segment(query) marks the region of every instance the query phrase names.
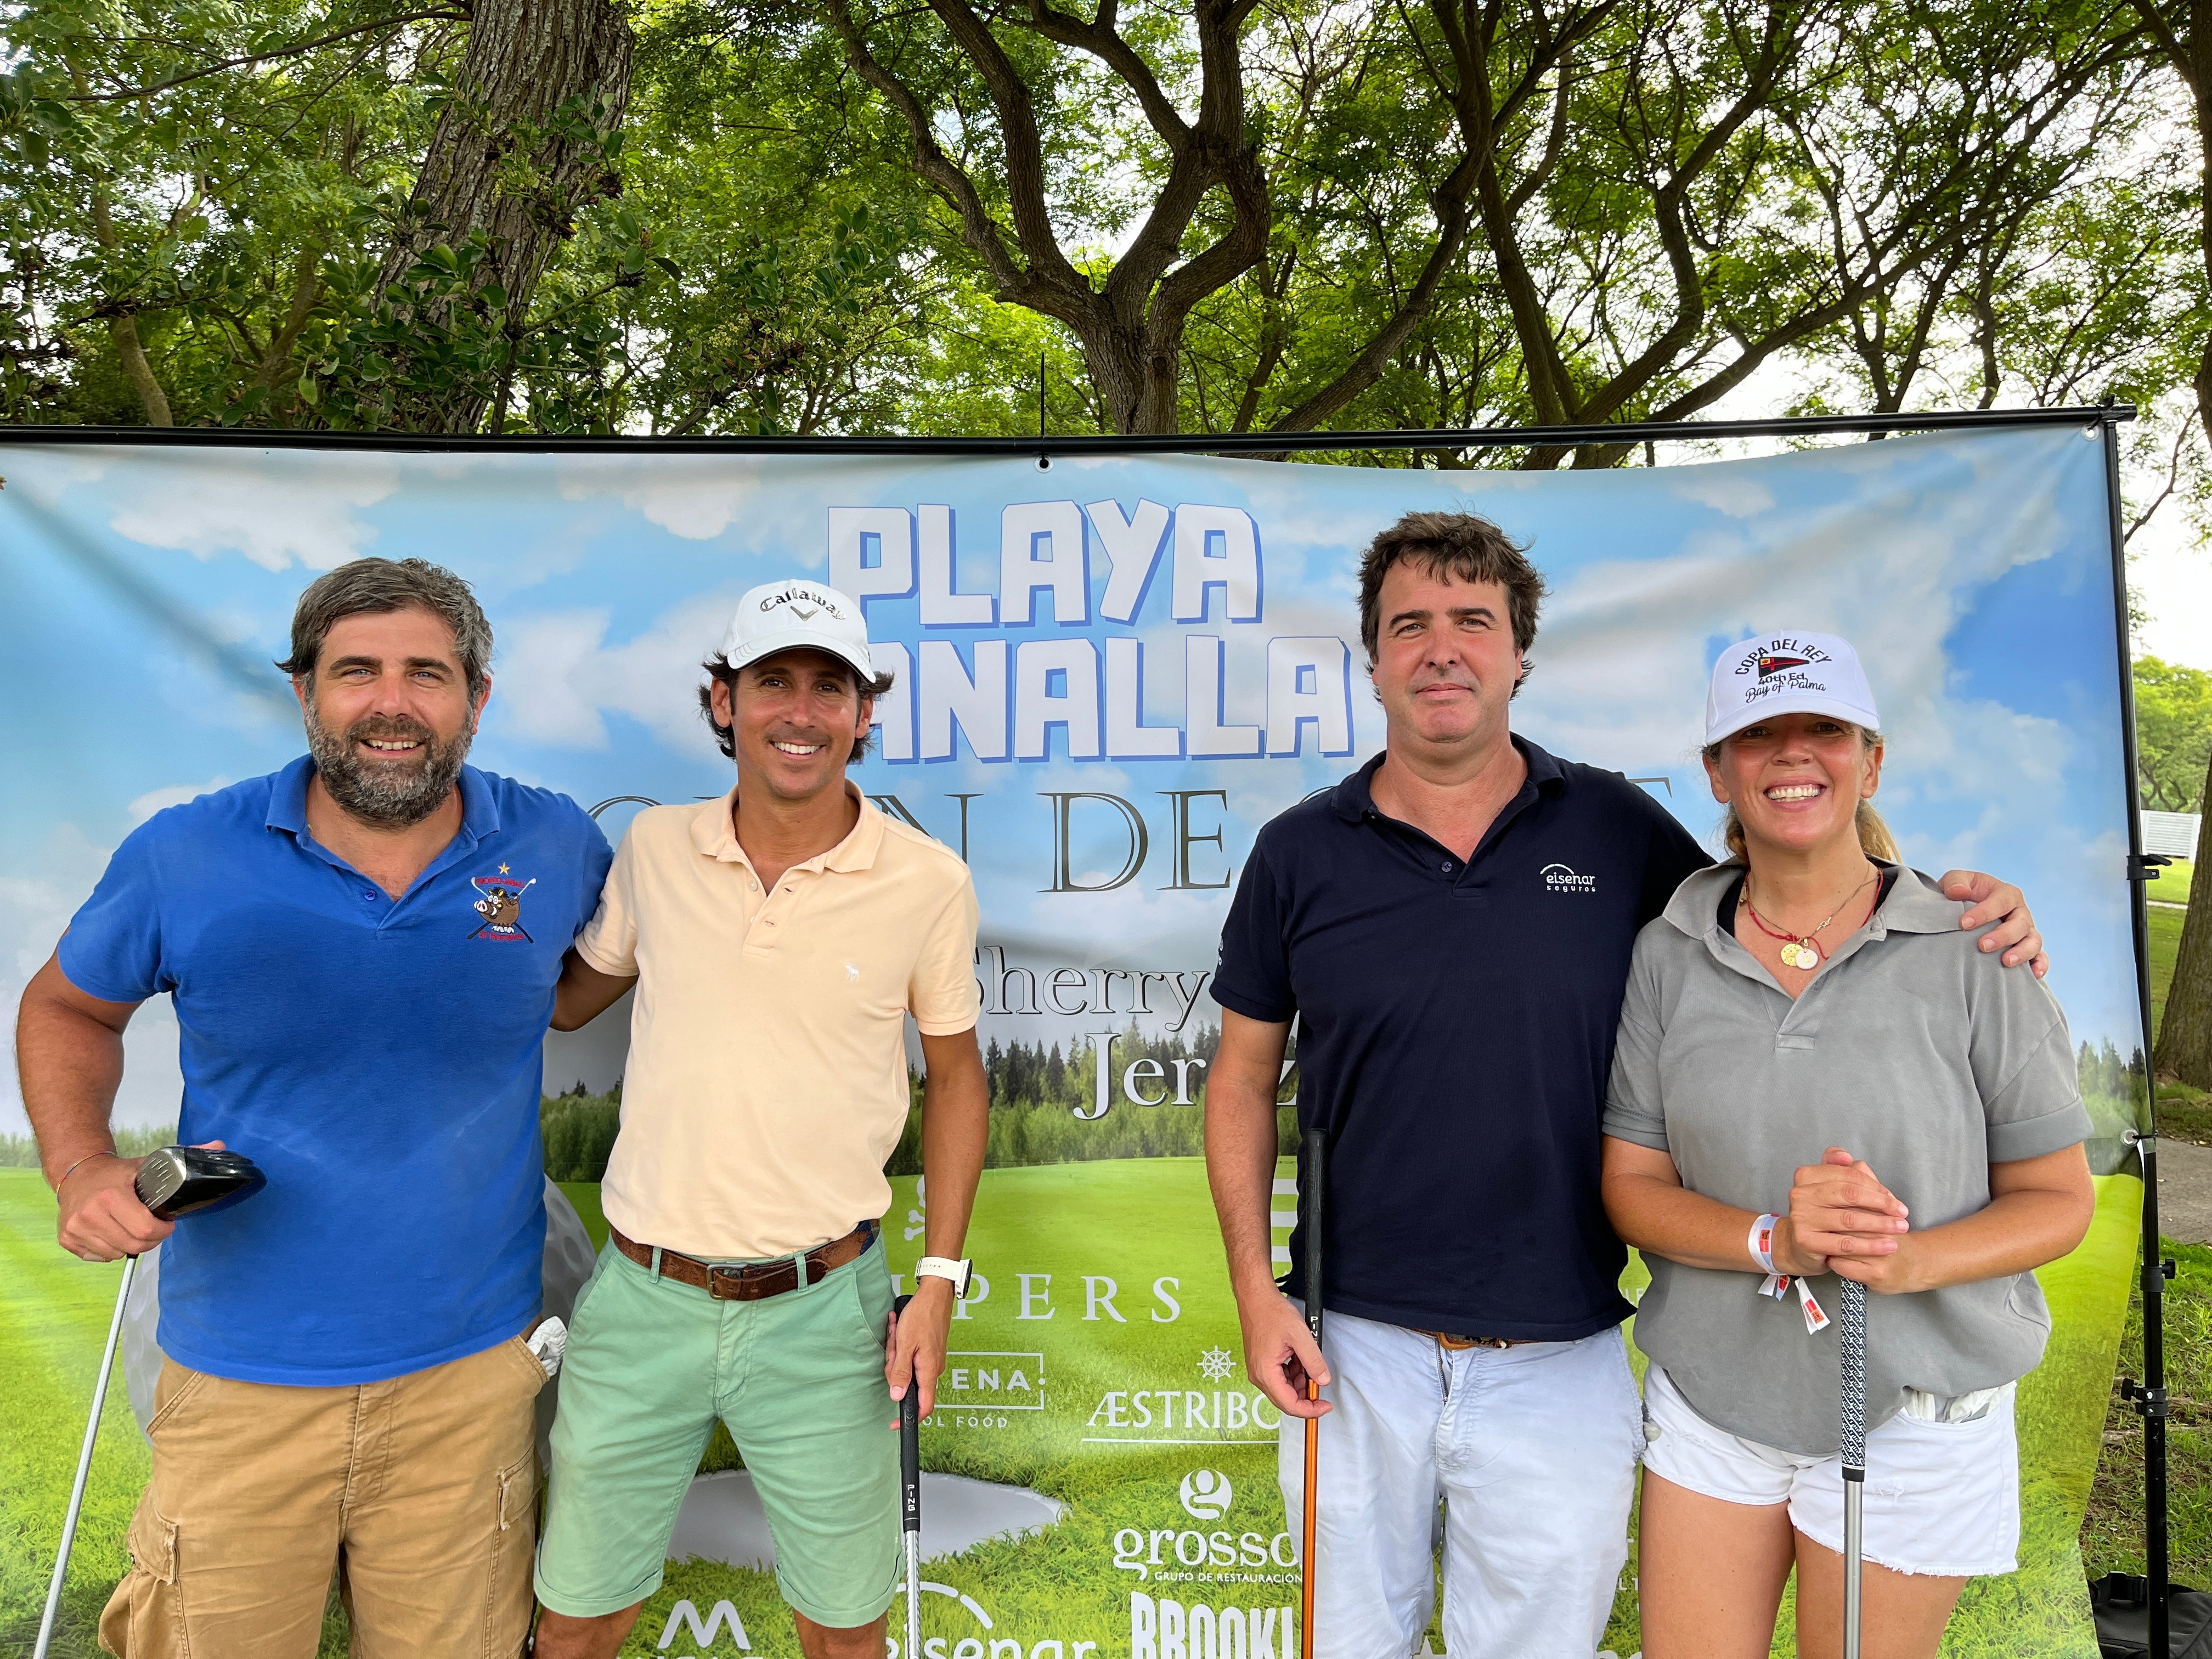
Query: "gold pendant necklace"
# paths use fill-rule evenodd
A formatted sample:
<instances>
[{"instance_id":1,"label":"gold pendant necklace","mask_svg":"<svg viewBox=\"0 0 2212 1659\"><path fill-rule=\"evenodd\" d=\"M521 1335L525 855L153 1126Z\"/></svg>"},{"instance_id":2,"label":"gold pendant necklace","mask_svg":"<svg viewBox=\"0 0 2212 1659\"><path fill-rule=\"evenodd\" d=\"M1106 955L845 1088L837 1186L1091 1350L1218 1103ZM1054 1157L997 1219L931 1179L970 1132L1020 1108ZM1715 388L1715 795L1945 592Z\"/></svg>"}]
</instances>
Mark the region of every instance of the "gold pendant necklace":
<instances>
[{"instance_id":1,"label":"gold pendant necklace","mask_svg":"<svg viewBox=\"0 0 2212 1659\"><path fill-rule=\"evenodd\" d=\"M1851 900L1881 873L1879 867L1869 865L1869 875L1837 902L1836 908L1814 928L1801 935L1772 927L1761 916L1750 897L1747 874L1742 902L1756 926L1767 936L1786 941L1778 952L1784 964L1803 972L1818 968L1825 955L1817 938Z\"/></svg>"}]
</instances>

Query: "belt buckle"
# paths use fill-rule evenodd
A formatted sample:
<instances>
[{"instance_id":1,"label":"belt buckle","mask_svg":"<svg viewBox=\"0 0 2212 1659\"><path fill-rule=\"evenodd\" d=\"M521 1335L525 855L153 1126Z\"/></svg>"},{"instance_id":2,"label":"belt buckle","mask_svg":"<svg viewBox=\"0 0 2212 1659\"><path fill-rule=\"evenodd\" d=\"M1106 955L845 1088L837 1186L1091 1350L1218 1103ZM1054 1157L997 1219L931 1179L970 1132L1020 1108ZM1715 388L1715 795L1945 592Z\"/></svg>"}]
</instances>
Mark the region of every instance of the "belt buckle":
<instances>
[{"instance_id":1,"label":"belt buckle","mask_svg":"<svg viewBox=\"0 0 2212 1659\"><path fill-rule=\"evenodd\" d=\"M798 1287L799 1281L795 1261L787 1258L775 1262L737 1268L717 1267L709 1269L708 1289L711 1297L718 1301L757 1299ZM780 1275L788 1278L787 1284L773 1284Z\"/></svg>"}]
</instances>

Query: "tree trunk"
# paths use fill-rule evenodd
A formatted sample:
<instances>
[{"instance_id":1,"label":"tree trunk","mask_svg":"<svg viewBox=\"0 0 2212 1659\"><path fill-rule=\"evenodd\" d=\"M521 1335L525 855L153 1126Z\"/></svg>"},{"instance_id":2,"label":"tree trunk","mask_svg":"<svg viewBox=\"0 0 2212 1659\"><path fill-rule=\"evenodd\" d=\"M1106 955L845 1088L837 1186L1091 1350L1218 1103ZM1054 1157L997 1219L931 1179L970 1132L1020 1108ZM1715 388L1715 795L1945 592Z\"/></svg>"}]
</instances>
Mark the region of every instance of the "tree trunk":
<instances>
[{"instance_id":1,"label":"tree trunk","mask_svg":"<svg viewBox=\"0 0 2212 1659\"><path fill-rule=\"evenodd\" d=\"M573 233L576 211L620 186L599 144L553 129L555 114L573 98L599 101L591 121L601 139L620 127L629 86L635 40L621 9L609 0L477 0L456 95L440 116L402 228L379 274L378 298L392 298L400 316L433 331L447 326L453 307L449 297L416 301L390 292L431 246L458 246L475 232L485 235L489 253L475 275L475 284L496 283L506 291L507 316L520 319L557 246ZM491 398L490 386L466 380L419 394L401 413L400 424L415 430L471 431L481 422ZM532 143L517 130L526 125L544 130Z\"/></svg>"},{"instance_id":2,"label":"tree trunk","mask_svg":"<svg viewBox=\"0 0 2212 1659\"><path fill-rule=\"evenodd\" d=\"M139 397L150 426L167 428L173 425L172 410L164 391L152 368L136 326L135 314L131 309L120 309L108 316L108 329L124 372ZM117 244L108 195L104 184L95 184L90 191L95 234L102 252L111 263L115 259ZM79 78L80 91L85 83Z\"/></svg>"},{"instance_id":3,"label":"tree trunk","mask_svg":"<svg viewBox=\"0 0 2212 1659\"><path fill-rule=\"evenodd\" d=\"M136 328L135 316L128 314L111 318L108 326L124 370L139 396L151 426L169 428L173 422L171 409L164 392L152 369Z\"/></svg>"},{"instance_id":4,"label":"tree trunk","mask_svg":"<svg viewBox=\"0 0 2212 1659\"><path fill-rule=\"evenodd\" d=\"M2155 1040L2154 1072L2161 1075L2170 1074L2195 1087L2212 1090L2212 868L2200 870L2192 887L2174 970ZM2212 766L2208 766L2207 792L2201 805L2212 809ZM2200 836L2199 854L2209 849Z\"/></svg>"}]
</instances>

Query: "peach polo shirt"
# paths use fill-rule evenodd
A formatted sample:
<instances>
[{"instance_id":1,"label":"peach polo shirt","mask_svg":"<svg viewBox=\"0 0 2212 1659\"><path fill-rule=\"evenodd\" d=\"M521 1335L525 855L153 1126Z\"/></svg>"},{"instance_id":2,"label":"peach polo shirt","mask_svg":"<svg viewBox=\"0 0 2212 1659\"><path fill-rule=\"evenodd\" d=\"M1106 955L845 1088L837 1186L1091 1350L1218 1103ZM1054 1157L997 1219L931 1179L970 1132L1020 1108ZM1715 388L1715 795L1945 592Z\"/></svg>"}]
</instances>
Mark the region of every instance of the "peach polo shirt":
<instances>
[{"instance_id":1,"label":"peach polo shirt","mask_svg":"<svg viewBox=\"0 0 2212 1659\"><path fill-rule=\"evenodd\" d=\"M860 806L854 829L832 849L790 868L767 893L733 833L736 793L700 805L653 807L637 815L616 854L596 914L575 944L585 961L609 975L637 976L620 1125L601 1192L606 1219L634 1240L708 1258L763 1258L809 1249L885 1212L891 1196L882 1167L903 1132L908 1104L903 1020L910 1012L925 1035L954 1035L976 1024L980 994L972 971L979 907L966 865L945 846L887 817L848 781Z\"/></svg>"}]
</instances>

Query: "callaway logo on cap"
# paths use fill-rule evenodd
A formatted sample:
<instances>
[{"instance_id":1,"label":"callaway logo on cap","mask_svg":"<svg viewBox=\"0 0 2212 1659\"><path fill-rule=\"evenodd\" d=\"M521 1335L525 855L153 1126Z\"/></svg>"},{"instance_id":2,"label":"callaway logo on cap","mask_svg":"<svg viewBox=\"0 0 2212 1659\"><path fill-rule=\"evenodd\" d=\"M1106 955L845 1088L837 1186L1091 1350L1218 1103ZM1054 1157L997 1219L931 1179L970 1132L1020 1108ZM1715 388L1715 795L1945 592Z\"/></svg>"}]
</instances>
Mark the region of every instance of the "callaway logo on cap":
<instances>
[{"instance_id":1,"label":"callaway logo on cap","mask_svg":"<svg viewBox=\"0 0 2212 1659\"><path fill-rule=\"evenodd\" d=\"M794 579L761 585L742 597L724 638L721 654L732 669L788 649L811 648L826 652L852 665L860 674L872 679L875 674L860 605L848 596L810 580Z\"/></svg>"},{"instance_id":2,"label":"callaway logo on cap","mask_svg":"<svg viewBox=\"0 0 2212 1659\"><path fill-rule=\"evenodd\" d=\"M1769 716L1787 713L1821 714L1876 731L1880 723L1872 693L1853 647L1841 637L1825 634L1782 632L1745 640L1723 652L1715 665L1710 685L1704 742L1709 746Z\"/></svg>"}]
</instances>

